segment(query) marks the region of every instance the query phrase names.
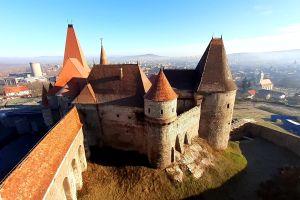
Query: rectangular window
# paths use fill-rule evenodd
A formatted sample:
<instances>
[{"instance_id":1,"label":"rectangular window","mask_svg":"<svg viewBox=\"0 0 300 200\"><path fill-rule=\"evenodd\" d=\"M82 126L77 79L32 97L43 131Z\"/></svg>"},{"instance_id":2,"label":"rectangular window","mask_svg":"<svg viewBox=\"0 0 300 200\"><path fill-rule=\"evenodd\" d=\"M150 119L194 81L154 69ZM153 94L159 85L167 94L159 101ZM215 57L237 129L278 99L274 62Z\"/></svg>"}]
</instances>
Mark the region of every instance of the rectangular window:
<instances>
[{"instance_id":1,"label":"rectangular window","mask_svg":"<svg viewBox=\"0 0 300 200\"><path fill-rule=\"evenodd\" d=\"M150 115L150 108L148 108L148 112Z\"/></svg>"},{"instance_id":2,"label":"rectangular window","mask_svg":"<svg viewBox=\"0 0 300 200\"><path fill-rule=\"evenodd\" d=\"M163 110L161 110L161 116L163 114Z\"/></svg>"}]
</instances>

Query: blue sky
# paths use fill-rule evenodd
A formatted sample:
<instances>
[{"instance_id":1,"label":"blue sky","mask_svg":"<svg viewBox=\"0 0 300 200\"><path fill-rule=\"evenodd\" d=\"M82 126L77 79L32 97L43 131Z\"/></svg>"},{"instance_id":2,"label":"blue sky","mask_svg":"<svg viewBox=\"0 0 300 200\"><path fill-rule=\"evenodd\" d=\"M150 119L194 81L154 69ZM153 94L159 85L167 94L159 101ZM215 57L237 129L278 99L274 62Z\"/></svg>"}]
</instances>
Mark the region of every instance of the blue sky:
<instances>
[{"instance_id":1,"label":"blue sky","mask_svg":"<svg viewBox=\"0 0 300 200\"><path fill-rule=\"evenodd\" d=\"M300 0L245 0L241 1L235 0L230 1L194 0L123 0L113 0L93 1L85 0L79 1L45 0L41 1L35 0L0 0L0 57L7 56L38 56L63 55L67 23L72 21L85 55L98 55L100 47L100 37L104 37L104 44L108 55L130 55L147 53L174 56L200 55L212 36L223 36L226 47L228 53L238 52L259 51L280 50L300 48Z\"/></svg>"}]
</instances>

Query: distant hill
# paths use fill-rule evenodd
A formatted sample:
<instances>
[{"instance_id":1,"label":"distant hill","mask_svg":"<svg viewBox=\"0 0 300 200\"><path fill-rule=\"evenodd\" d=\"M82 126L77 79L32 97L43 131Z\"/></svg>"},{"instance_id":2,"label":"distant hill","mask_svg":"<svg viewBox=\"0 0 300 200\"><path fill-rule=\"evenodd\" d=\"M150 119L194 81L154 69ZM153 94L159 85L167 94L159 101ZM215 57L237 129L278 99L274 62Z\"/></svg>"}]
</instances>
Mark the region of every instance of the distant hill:
<instances>
[{"instance_id":1,"label":"distant hill","mask_svg":"<svg viewBox=\"0 0 300 200\"><path fill-rule=\"evenodd\" d=\"M261 65L270 64L268 65L277 64L290 64L295 62L300 63L300 49L296 49L294 50L281 51L265 52L255 53L251 52L247 53L239 53L229 54L228 57L230 64L243 65L247 66L252 65ZM0 70L4 68L24 66L28 66L30 62L39 62L43 64L61 64L64 56L41 56L39 57L0 57ZM112 56L107 58L113 62L140 61L147 61L151 60L155 61L170 60L179 61L183 59L182 57L172 57L162 56L154 54L146 54L127 56ZM89 63L97 62L100 58L97 56L86 56ZM184 57L185 61L187 59L191 61L198 62L201 55L198 56Z\"/></svg>"},{"instance_id":2,"label":"distant hill","mask_svg":"<svg viewBox=\"0 0 300 200\"><path fill-rule=\"evenodd\" d=\"M228 58L231 64L247 65L252 64L289 64L295 62L295 61L299 63L300 61L300 49L294 49L296 50L276 51L269 52L249 53L238 53L230 54L229 53Z\"/></svg>"}]
</instances>

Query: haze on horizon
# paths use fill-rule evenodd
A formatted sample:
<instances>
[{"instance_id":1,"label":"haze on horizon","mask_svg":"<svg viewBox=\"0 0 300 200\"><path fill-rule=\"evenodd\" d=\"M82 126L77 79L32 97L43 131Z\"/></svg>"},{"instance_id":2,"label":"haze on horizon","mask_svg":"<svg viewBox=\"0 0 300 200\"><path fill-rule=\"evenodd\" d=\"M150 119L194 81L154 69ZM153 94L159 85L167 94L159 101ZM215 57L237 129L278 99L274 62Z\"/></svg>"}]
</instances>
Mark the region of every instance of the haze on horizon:
<instances>
[{"instance_id":1,"label":"haze on horizon","mask_svg":"<svg viewBox=\"0 0 300 200\"><path fill-rule=\"evenodd\" d=\"M157 0L151 1L115 1L73 1L69 0L62 2L58 0L39 1L29 0L27 1L5 1L1 3L0 14L1 35L0 40L0 57L53 56L63 56L67 23L73 23L82 48L86 55L98 55L100 50L100 37L104 37L104 44L108 55L135 55L151 53L166 56L198 56L202 54L212 36L217 37L223 36L227 53L277 51L295 49L300 49L300 14L299 10L300 2L296 0L278 1L267 0L243 1L202 1L192 0L188 1L172 0L162 1Z\"/></svg>"}]
</instances>

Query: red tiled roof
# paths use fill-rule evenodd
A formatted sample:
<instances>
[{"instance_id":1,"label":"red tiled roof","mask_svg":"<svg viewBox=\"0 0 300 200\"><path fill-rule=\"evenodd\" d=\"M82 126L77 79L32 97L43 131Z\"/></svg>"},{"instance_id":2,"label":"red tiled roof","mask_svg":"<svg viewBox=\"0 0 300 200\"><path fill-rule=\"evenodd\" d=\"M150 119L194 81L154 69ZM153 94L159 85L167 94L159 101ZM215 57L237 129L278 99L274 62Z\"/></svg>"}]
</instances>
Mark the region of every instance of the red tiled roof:
<instances>
[{"instance_id":1,"label":"red tiled roof","mask_svg":"<svg viewBox=\"0 0 300 200\"><path fill-rule=\"evenodd\" d=\"M256 94L256 90L248 90L248 93L251 95L255 95Z\"/></svg>"},{"instance_id":2,"label":"red tiled roof","mask_svg":"<svg viewBox=\"0 0 300 200\"><path fill-rule=\"evenodd\" d=\"M82 66L80 62L77 59L73 58L69 58L65 63L60 72L57 78L57 80L54 87L50 90L49 91L48 95L53 95L55 94L62 88L71 80L75 78L87 78L90 72L90 69L87 67Z\"/></svg>"},{"instance_id":3,"label":"red tiled roof","mask_svg":"<svg viewBox=\"0 0 300 200\"><path fill-rule=\"evenodd\" d=\"M72 24L70 24L68 25L66 41L65 47L64 60L63 64L70 58L74 58L78 59L79 63L81 63L81 66L85 67L89 67L88 66L82 51L78 40L74 29Z\"/></svg>"},{"instance_id":4,"label":"red tiled roof","mask_svg":"<svg viewBox=\"0 0 300 200\"><path fill-rule=\"evenodd\" d=\"M90 74L88 78L88 81L91 85L96 97L98 103L115 104L120 105L124 105L136 107L143 107L143 97L150 87L151 83L144 73L137 64L110 64L108 65L95 65L92 69Z\"/></svg>"},{"instance_id":5,"label":"red tiled roof","mask_svg":"<svg viewBox=\"0 0 300 200\"><path fill-rule=\"evenodd\" d=\"M29 91L28 87L26 86L4 86L3 91L4 89L4 94L15 93L17 93L23 91Z\"/></svg>"},{"instance_id":6,"label":"red tiled roof","mask_svg":"<svg viewBox=\"0 0 300 200\"><path fill-rule=\"evenodd\" d=\"M48 95L54 95L64 87L71 79L75 77L78 78L87 78L90 72L90 69L87 64L77 38L74 30L73 25L69 24L68 26L67 33L65 48L63 66L57 78L57 80L53 88L49 91Z\"/></svg>"},{"instance_id":7,"label":"red tiled roof","mask_svg":"<svg viewBox=\"0 0 300 200\"><path fill-rule=\"evenodd\" d=\"M210 42L198 64L196 68L196 72L198 73L198 82L197 91L206 93L215 92L223 92L236 90L237 88L232 78L231 72L229 67L225 50L222 38L213 38Z\"/></svg>"},{"instance_id":8,"label":"red tiled roof","mask_svg":"<svg viewBox=\"0 0 300 200\"><path fill-rule=\"evenodd\" d=\"M78 132L82 126L76 108L72 108L69 112L56 126L52 128L40 142L21 163L4 181L0 188L0 196L4 199L10 200L21 199L31 200L42 199L54 176L57 170Z\"/></svg>"},{"instance_id":9,"label":"red tiled roof","mask_svg":"<svg viewBox=\"0 0 300 200\"><path fill-rule=\"evenodd\" d=\"M172 100L177 98L177 95L172 88L167 79L162 69L161 69L159 73L156 78L155 82L145 96L145 98L150 100L157 101L167 101Z\"/></svg>"},{"instance_id":10,"label":"red tiled roof","mask_svg":"<svg viewBox=\"0 0 300 200\"><path fill-rule=\"evenodd\" d=\"M89 104L93 104L97 102L97 100L94 92L91 85L89 84L87 84L76 98L74 101L74 103Z\"/></svg>"}]
</instances>

